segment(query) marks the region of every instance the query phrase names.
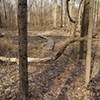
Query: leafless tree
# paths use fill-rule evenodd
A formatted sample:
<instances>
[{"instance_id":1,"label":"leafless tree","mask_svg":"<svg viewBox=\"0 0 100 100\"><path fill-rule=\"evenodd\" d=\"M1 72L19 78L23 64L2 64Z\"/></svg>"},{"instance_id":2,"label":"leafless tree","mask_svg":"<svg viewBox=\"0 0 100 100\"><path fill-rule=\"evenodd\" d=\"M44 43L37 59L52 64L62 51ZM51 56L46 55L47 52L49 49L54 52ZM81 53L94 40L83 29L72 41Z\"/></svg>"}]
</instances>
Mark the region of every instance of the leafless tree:
<instances>
[{"instance_id":1,"label":"leafless tree","mask_svg":"<svg viewBox=\"0 0 100 100\"><path fill-rule=\"evenodd\" d=\"M82 37L86 36L88 32L89 20L89 2L90 1L86 0L84 2L84 8L82 16L81 27L81 32L80 37ZM86 41L84 40L80 42L80 59L81 59L85 58L86 52Z\"/></svg>"},{"instance_id":2,"label":"leafless tree","mask_svg":"<svg viewBox=\"0 0 100 100\"><path fill-rule=\"evenodd\" d=\"M29 100L28 97L28 71L27 56L27 0L18 0L18 25L19 39L19 67L20 81L20 89L19 87L20 91L20 96L21 100Z\"/></svg>"},{"instance_id":3,"label":"leafless tree","mask_svg":"<svg viewBox=\"0 0 100 100\"><path fill-rule=\"evenodd\" d=\"M90 80L91 72L91 59L92 45L92 36L93 30L94 24L93 26L94 22L94 15L93 17L94 11L94 0L87 0L89 3L89 20L88 33L87 47L87 51L86 62L86 84L87 86Z\"/></svg>"},{"instance_id":4,"label":"leafless tree","mask_svg":"<svg viewBox=\"0 0 100 100\"><path fill-rule=\"evenodd\" d=\"M0 28L2 27L2 23L1 14L1 10L0 12ZM0 0L0 4L1 4L1 0Z\"/></svg>"}]
</instances>

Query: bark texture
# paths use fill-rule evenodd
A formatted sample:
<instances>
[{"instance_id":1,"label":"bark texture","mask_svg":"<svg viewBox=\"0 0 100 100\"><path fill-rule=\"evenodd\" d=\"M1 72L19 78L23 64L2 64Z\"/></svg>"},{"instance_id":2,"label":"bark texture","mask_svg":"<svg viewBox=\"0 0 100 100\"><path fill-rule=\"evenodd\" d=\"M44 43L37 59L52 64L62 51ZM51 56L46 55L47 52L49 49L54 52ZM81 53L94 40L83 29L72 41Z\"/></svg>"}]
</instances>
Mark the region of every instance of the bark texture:
<instances>
[{"instance_id":1,"label":"bark texture","mask_svg":"<svg viewBox=\"0 0 100 100\"><path fill-rule=\"evenodd\" d=\"M88 34L87 46L87 50L86 63L86 86L87 86L90 80L91 74L91 59L92 45L92 38L93 28L94 24L93 26L94 22L94 15L93 17L94 12L93 14L94 8L94 0L89 0L90 2L90 3L89 7L90 5L89 10L89 21Z\"/></svg>"},{"instance_id":2,"label":"bark texture","mask_svg":"<svg viewBox=\"0 0 100 100\"><path fill-rule=\"evenodd\" d=\"M84 8L82 17L81 28L81 33L80 37L83 37L87 35L88 33L89 19L89 5L90 1L89 0L85 0L84 3ZM78 58L82 59L85 58L86 54L86 41L84 40L80 42L80 57Z\"/></svg>"},{"instance_id":3,"label":"bark texture","mask_svg":"<svg viewBox=\"0 0 100 100\"><path fill-rule=\"evenodd\" d=\"M29 100L28 97L28 71L27 56L27 0L18 0L18 25L19 39L19 67L20 81L20 99L23 100Z\"/></svg>"}]
</instances>

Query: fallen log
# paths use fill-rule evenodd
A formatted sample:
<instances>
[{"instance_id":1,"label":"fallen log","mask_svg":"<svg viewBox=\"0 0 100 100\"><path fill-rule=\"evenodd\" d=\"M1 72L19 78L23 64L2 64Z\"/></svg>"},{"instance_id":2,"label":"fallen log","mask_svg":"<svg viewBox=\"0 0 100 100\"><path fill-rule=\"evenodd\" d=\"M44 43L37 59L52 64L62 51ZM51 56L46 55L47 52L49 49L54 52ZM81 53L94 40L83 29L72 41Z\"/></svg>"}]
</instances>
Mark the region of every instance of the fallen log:
<instances>
[{"instance_id":1,"label":"fallen log","mask_svg":"<svg viewBox=\"0 0 100 100\"><path fill-rule=\"evenodd\" d=\"M75 42L78 41L86 39L88 37L84 37L84 38L79 39L81 38L76 38L72 40L69 39L69 41L65 41L65 44L61 47L63 48L58 49L60 50L58 51L54 54L52 54L54 55L50 57L38 58L34 58L28 57L28 63L42 63L50 61L54 61L58 59L63 53L67 46L70 45L70 44ZM8 57L10 58L1 56L0 59L0 61L4 62L17 63L18 64L19 63L19 59L18 58L14 58Z\"/></svg>"},{"instance_id":2,"label":"fallen log","mask_svg":"<svg viewBox=\"0 0 100 100\"><path fill-rule=\"evenodd\" d=\"M86 40L87 38L87 36L82 38L76 37L74 39L70 39L66 41L65 42L62 47L63 48L60 48L58 52L57 52L55 56L55 60L56 60L63 54L65 50L69 45L78 41Z\"/></svg>"},{"instance_id":3,"label":"fallen log","mask_svg":"<svg viewBox=\"0 0 100 100\"><path fill-rule=\"evenodd\" d=\"M17 58L10 58L1 56L0 59L0 61L5 62L10 62L15 63L16 62L17 63L18 62Z\"/></svg>"},{"instance_id":4,"label":"fallen log","mask_svg":"<svg viewBox=\"0 0 100 100\"><path fill-rule=\"evenodd\" d=\"M53 60L53 57L49 57L41 58L34 58L28 57L28 63L40 63L47 62ZM19 64L19 59L18 58L14 58L8 57L10 58L1 56L0 59L0 61L5 62L7 62Z\"/></svg>"},{"instance_id":5,"label":"fallen log","mask_svg":"<svg viewBox=\"0 0 100 100\"><path fill-rule=\"evenodd\" d=\"M53 54L54 52L53 56L49 57L39 58L34 58L28 57L28 63L42 63L46 62L53 61L57 60L64 52L67 47L71 44L77 42L85 40L86 40L89 38L86 36L82 38L78 37L73 38L75 39L70 38L72 39L69 38L68 41L67 39L61 48L55 53L54 51ZM2 57L1 55L0 60L1 61L6 62L17 63L18 64L19 63L19 59L17 58L12 58ZM97 35L98 34L94 34L93 36Z\"/></svg>"},{"instance_id":6,"label":"fallen log","mask_svg":"<svg viewBox=\"0 0 100 100\"><path fill-rule=\"evenodd\" d=\"M85 40L89 39L88 38L88 36L86 36L81 38L79 37L75 37L74 39L70 38L67 40L65 40L65 42L62 47L63 48L60 48L58 52L57 52L55 56L55 60L56 60L63 54L65 50L69 45L73 43L78 42ZM92 37L96 37L94 36L98 35L98 33L95 34L94 33Z\"/></svg>"}]
</instances>

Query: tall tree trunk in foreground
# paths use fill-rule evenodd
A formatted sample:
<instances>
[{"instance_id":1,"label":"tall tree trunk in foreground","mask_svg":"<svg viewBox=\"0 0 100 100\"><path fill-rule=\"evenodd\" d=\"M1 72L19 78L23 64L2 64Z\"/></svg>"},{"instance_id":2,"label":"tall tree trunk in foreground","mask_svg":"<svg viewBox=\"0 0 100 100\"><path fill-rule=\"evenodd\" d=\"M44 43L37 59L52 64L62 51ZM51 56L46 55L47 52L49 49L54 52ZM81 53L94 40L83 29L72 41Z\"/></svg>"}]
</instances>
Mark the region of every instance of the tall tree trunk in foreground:
<instances>
[{"instance_id":1,"label":"tall tree trunk in foreground","mask_svg":"<svg viewBox=\"0 0 100 100\"><path fill-rule=\"evenodd\" d=\"M28 71L27 56L27 0L18 0L18 25L19 39L19 67L20 81L20 85L19 83L20 87L20 99L23 100L29 100L28 97Z\"/></svg>"},{"instance_id":2,"label":"tall tree trunk in foreground","mask_svg":"<svg viewBox=\"0 0 100 100\"><path fill-rule=\"evenodd\" d=\"M81 33L80 37L82 37L86 36L88 32L89 20L89 6L90 0L85 0L84 3L84 8L82 17L81 28ZM85 58L86 54L86 40L84 40L80 42L80 58L79 56L80 60L81 60Z\"/></svg>"},{"instance_id":3,"label":"tall tree trunk in foreground","mask_svg":"<svg viewBox=\"0 0 100 100\"><path fill-rule=\"evenodd\" d=\"M89 14L89 22L88 35L87 46L87 50L86 63L86 86L87 86L90 80L90 75L91 73L90 74L91 70L91 59L92 45L92 38L93 28L94 24L93 26L94 22L94 19L93 21L94 17L93 15L94 13L94 0L90 0L90 2L89 7L90 5Z\"/></svg>"}]
</instances>

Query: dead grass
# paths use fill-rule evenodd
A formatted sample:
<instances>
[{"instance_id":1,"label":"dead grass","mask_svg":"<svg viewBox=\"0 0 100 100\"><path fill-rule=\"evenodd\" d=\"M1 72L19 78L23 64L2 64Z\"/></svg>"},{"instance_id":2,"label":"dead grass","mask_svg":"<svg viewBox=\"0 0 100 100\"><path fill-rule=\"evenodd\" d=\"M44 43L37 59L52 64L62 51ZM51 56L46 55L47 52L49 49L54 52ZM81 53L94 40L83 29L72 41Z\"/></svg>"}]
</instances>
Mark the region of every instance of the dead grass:
<instances>
[{"instance_id":1,"label":"dead grass","mask_svg":"<svg viewBox=\"0 0 100 100\"><path fill-rule=\"evenodd\" d=\"M9 40L9 41L4 38L2 38L1 40L0 38L1 43L0 41L0 56L16 56L17 54L17 46L13 44L11 40Z\"/></svg>"}]
</instances>

